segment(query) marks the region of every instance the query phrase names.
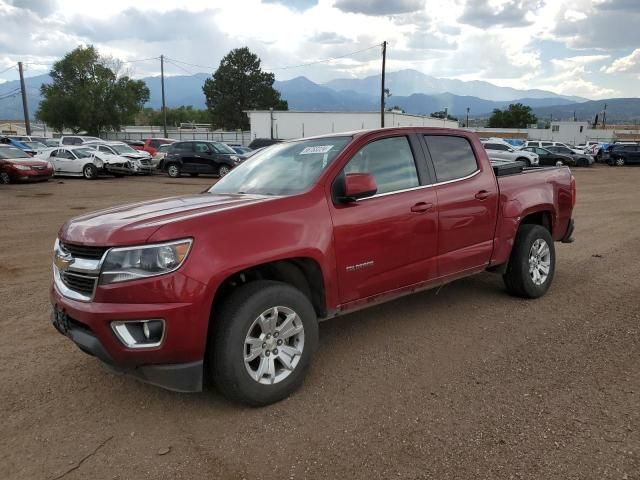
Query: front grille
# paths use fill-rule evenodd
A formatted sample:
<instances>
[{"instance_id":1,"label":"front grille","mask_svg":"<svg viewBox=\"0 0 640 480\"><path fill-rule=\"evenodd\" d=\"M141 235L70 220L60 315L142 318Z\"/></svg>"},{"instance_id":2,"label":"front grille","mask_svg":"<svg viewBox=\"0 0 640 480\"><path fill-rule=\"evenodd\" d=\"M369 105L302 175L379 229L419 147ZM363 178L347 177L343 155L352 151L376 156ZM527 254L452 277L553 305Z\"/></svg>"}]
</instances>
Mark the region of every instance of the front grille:
<instances>
[{"instance_id":1,"label":"front grille","mask_svg":"<svg viewBox=\"0 0 640 480\"><path fill-rule=\"evenodd\" d=\"M97 279L97 277L79 273L66 271L62 271L60 275L63 282L68 288L86 296L92 296Z\"/></svg>"},{"instance_id":2,"label":"front grille","mask_svg":"<svg viewBox=\"0 0 640 480\"><path fill-rule=\"evenodd\" d=\"M42 170L43 170L47 167L41 166L33 166L32 168L35 170L39 171Z\"/></svg>"},{"instance_id":3,"label":"front grille","mask_svg":"<svg viewBox=\"0 0 640 480\"><path fill-rule=\"evenodd\" d=\"M62 249L71 254L73 257L89 259L101 259L104 254L108 249L108 247L104 247L86 246L81 245L64 243L60 242Z\"/></svg>"}]
</instances>

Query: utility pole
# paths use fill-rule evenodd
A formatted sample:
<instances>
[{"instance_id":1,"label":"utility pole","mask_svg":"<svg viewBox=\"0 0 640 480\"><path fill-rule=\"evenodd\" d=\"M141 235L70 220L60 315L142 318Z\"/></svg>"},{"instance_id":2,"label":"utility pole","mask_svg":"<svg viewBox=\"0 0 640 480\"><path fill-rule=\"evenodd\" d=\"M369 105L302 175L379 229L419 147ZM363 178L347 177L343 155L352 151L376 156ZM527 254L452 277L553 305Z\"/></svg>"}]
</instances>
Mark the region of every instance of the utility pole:
<instances>
[{"instance_id":1,"label":"utility pole","mask_svg":"<svg viewBox=\"0 0 640 480\"><path fill-rule=\"evenodd\" d=\"M26 135L30 136L32 132L31 133L31 128L29 116L27 99L24 79L23 72L23 66L22 62L18 62L20 81L22 99L24 116L25 125L26 131Z\"/></svg>"},{"instance_id":2,"label":"utility pole","mask_svg":"<svg viewBox=\"0 0 640 480\"><path fill-rule=\"evenodd\" d=\"M381 127L385 127L385 79L386 57L386 50L387 42L383 40L382 47L382 64L381 87L381 103L380 107L381 119Z\"/></svg>"},{"instance_id":3,"label":"utility pole","mask_svg":"<svg viewBox=\"0 0 640 480\"><path fill-rule=\"evenodd\" d=\"M163 124L164 138L168 137L167 131L166 110L165 98L164 77L164 55L160 55L161 65L161 90L162 102Z\"/></svg>"},{"instance_id":4,"label":"utility pole","mask_svg":"<svg viewBox=\"0 0 640 480\"><path fill-rule=\"evenodd\" d=\"M466 125L465 123L466 128L469 128L469 115L470 107L467 107L466 110Z\"/></svg>"},{"instance_id":5,"label":"utility pole","mask_svg":"<svg viewBox=\"0 0 640 480\"><path fill-rule=\"evenodd\" d=\"M607 105L606 103L604 104L603 119L602 117L603 130L606 129L606 111Z\"/></svg>"}]
</instances>

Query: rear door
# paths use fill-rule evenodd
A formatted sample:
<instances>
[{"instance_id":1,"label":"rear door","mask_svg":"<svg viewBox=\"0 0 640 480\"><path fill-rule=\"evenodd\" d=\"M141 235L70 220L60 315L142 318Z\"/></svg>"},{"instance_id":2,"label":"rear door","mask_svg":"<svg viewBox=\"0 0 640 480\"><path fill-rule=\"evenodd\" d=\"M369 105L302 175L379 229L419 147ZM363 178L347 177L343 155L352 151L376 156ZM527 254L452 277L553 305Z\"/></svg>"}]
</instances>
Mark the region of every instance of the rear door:
<instances>
[{"instance_id":1,"label":"rear door","mask_svg":"<svg viewBox=\"0 0 640 480\"><path fill-rule=\"evenodd\" d=\"M176 152L181 160L182 161L181 170L187 173L199 173L196 155L194 148L195 142L181 142L175 145Z\"/></svg>"},{"instance_id":2,"label":"rear door","mask_svg":"<svg viewBox=\"0 0 640 480\"><path fill-rule=\"evenodd\" d=\"M347 204L333 202L331 206L339 285L342 303L346 303L431 279L435 279L437 275L436 259L437 245L437 204L435 191L431 184L420 144L416 135L398 135L373 139L353 155L335 181L344 173L369 173L375 178L378 188L377 195Z\"/></svg>"},{"instance_id":3,"label":"rear door","mask_svg":"<svg viewBox=\"0 0 640 480\"><path fill-rule=\"evenodd\" d=\"M498 203L498 190L496 178L489 166L478 163L474 150L468 139L463 136L449 135L427 135L423 136L436 178L436 190L439 214L438 221L438 245L437 252L439 277L446 277L483 268L489 263L493 249Z\"/></svg>"}]
</instances>

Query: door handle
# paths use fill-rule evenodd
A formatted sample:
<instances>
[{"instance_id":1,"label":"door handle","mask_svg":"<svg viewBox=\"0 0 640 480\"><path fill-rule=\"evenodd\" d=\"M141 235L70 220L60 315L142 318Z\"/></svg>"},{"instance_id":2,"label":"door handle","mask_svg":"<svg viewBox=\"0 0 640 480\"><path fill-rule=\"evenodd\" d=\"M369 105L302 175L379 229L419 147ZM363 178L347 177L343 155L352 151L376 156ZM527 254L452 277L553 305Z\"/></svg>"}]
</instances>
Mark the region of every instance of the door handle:
<instances>
[{"instance_id":1,"label":"door handle","mask_svg":"<svg viewBox=\"0 0 640 480\"><path fill-rule=\"evenodd\" d=\"M411 207L411 212L418 213L423 213L428 211L432 209L434 204L430 203L420 202L418 203L417 203Z\"/></svg>"},{"instance_id":2,"label":"door handle","mask_svg":"<svg viewBox=\"0 0 640 480\"><path fill-rule=\"evenodd\" d=\"M484 200L488 198L490 195L490 193L489 192L485 190L482 190L475 194L475 198L480 200Z\"/></svg>"}]
</instances>

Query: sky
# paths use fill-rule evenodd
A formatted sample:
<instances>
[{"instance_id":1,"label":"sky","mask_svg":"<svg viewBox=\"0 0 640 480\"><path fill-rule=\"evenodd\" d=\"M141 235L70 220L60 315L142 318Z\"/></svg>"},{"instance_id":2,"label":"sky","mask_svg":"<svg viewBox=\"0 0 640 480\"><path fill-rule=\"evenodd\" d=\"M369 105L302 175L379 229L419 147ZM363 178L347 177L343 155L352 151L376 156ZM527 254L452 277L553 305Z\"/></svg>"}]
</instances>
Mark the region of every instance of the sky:
<instances>
[{"instance_id":1,"label":"sky","mask_svg":"<svg viewBox=\"0 0 640 480\"><path fill-rule=\"evenodd\" d=\"M27 77L48 72L52 63L79 45L94 44L103 55L123 59L127 73L135 77L159 74L159 54L167 56L166 74L183 75L199 72L212 73L224 55L234 48L247 46L261 58L263 68L273 72L279 81L303 75L319 84L335 78L362 77L380 73L382 41L387 40L387 71L413 69L438 77L488 81L498 85L523 89L536 88L593 99L638 96L640 73L640 0L230 0L119 0L99 1L77 0L0 0L0 81L17 79L16 62L24 61Z\"/></svg>"}]
</instances>

